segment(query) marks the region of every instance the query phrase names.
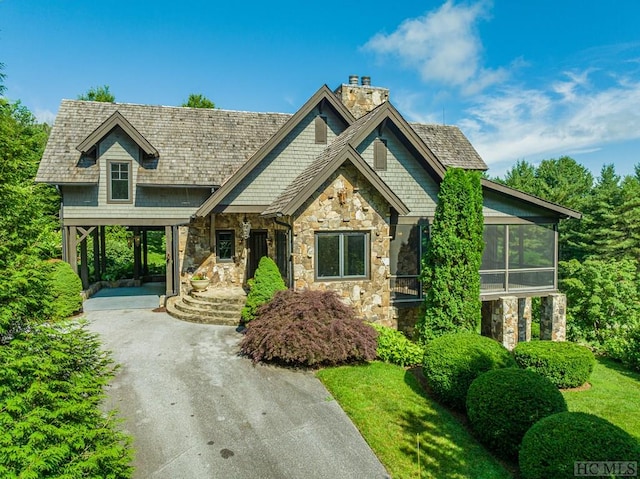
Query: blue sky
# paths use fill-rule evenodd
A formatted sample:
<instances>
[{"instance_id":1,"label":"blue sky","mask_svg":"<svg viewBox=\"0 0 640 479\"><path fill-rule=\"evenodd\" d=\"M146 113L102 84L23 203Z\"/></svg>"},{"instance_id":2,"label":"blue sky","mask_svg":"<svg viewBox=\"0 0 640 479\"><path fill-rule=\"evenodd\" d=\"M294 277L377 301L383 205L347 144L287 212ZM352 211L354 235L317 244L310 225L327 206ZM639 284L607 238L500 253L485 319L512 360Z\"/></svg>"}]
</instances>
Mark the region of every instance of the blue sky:
<instances>
[{"instance_id":1,"label":"blue sky","mask_svg":"<svg viewBox=\"0 0 640 479\"><path fill-rule=\"evenodd\" d=\"M640 3L636 0L546 0L444 1L292 2L142 1L0 0L0 62L5 63L7 98L20 100L42 120L52 121L62 98L73 98L93 87L108 84L119 102L178 105L192 93L202 93L224 109L281 112L295 112L323 83L335 88L352 74L372 76L372 84L389 88L392 102L410 121L459 125L491 168L491 175L501 175L520 158L534 163L568 154L597 174L604 163L614 163L619 174L631 174L640 157Z\"/></svg>"}]
</instances>

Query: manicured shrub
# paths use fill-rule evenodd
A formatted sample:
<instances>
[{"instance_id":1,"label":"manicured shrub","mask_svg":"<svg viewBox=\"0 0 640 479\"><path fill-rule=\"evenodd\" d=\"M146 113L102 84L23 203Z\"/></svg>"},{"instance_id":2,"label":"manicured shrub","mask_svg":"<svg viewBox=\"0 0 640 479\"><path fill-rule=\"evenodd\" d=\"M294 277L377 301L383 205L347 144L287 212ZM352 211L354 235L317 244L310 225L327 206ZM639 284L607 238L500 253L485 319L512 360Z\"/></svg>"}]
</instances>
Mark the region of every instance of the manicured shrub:
<instances>
[{"instance_id":1,"label":"manicured shrub","mask_svg":"<svg viewBox=\"0 0 640 479\"><path fill-rule=\"evenodd\" d=\"M353 308L344 304L334 291L300 291L285 290L277 292L271 301L259 309L256 319L250 322L245 335L240 345L241 352L252 358L254 362L263 361L295 366L311 366L328 365L376 359L376 330L357 317Z\"/></svg>"},{"instance_id":2,"label":"manicured shrub","mask_svg":"<svg viewBox=\"0 0 640 479\"><path fill-rule=\"evenodd\" d=\"M409 340L402 332L395 329L377 324L371 323L371 326L378 332L377 343L377 357L383 361L403 366L413 366L421 364L423 359L424 351L423 347Z\"/></svg>"},{"instance_id":3,"label":"manicured shrub","mask_svg":"<svg viewBox=\"0 0 640 479\"><path fill-rule=\"evenodd\" d=\"M444 335L426 344L423 364L423 372L433 393L440 401L457 409L464 410L467 393L470 384L482 373L488 370L516 366L515 362L507 349L495 340L475 333L464 332Z\"/></svg>"},{"instance_id":4,"label":"manicured shrub","mask_svg":"<svg viewBox=\"0 0 640 479\"><path fill-rule=\"evenodd\" d=\"M567 405L561 393L548 379L533 371L513 368L488 371L482 374L472 382L469 388L466 401L467 413L474 434L485 445L499 455L506 458L515 458L524 435L531 426L544 417L567 410Z\"/></svg>"},{"instance_id":5,"label":"manicured shrub","mask_svg":"<svg viewBox=\"0 0 640 479\"><path fill-rule=\"evenodd\" d=\"M271 259L265 256L260 259L254 278L249 281L250 290L247 297L246 303L241 312L242 321L246 323L254 319L258 308L271 300L275 292L287 289L276 263Z\"/></svg>"},{"instance_id":6,"label":"manicured shrub","mask_svg":"<svg viewBox=\"0 0 640 479\"><path fill-rule=\"evenodd\" d=\"M68 263L58 260L52 260L48 262L50 271L49 276L49 306L52 319L64 319L74 314L82 309L82 299L81 295L82 287L82 283L80 279Z\"/></svg>"},{"instance_id":7,"label":"manicured shrub","mask_svg":"<svg viewBox=\"0 0 640 479\"><path fill-rule=\"evenodd\" d=\"M534 424L524 436L519 454L519 465L523 479L553 479L574 478L574 469L576 461L640 461L640 446L637 440L625 431L604 419L594 415L581 412L563 412L545 418ZM618 474L605 474L597 477L623 477L623 471L618 471Z\"/></svg>"},{"instance_id":8,"label":"manicured shrub","mask_svg":"<svg viewBox=\"0 0 640 479\"><path fill-rule=\"evenodd\" d=\"M519 343L514 350L514 359L520 367L533 370L546 377L558 388L566 388L579 387L587 381L595 364L594 354L586 347L570 342L537 341Z\"/></svg>"}]
</instances>

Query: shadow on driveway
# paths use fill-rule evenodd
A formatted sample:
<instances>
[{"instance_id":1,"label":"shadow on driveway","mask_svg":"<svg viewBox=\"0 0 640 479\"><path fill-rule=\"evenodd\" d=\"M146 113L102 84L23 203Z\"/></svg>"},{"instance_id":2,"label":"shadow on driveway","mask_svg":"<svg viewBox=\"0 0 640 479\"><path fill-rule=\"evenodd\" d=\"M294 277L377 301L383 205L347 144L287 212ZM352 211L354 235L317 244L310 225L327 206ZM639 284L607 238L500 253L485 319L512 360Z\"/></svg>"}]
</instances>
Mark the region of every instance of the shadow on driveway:
<instances>
[{"instance_id":1,"label":"shadow on driveway","mask_svg":"<svg viewBox=\"0 0 640 479\"><path fill-rule=\"evenodd\" d=\"M89 329L100 334L106 349L112 350L115 361L122 365L108 391L107 409L117 408L124 419L124 429L134 437L136 478L196 479L203 478L236 478L241 479L298 478L388 478L387 473L343 411L313 374L268 366L254 366L248 359L237 356L239 336L233 327L193 324L173 319L166 314L138 309L88 311Z\"/></svg>"}]
</instances>

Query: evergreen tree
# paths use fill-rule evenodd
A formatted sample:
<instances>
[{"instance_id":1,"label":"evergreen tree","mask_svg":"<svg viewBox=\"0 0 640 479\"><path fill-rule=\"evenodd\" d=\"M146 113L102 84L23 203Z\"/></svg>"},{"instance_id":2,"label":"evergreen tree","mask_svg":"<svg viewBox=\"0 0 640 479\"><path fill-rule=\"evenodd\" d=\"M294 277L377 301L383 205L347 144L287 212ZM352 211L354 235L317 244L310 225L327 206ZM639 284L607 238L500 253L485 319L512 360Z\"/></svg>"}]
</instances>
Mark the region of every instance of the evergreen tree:
<instances>
[{"instance_id":1,"label":"evergreen tree","mask_svg":"<svg viewBox=\"0 0 640 479\"><path fill-rule=\"evenodd\" d=\"M419 339L424 343L445 333L462 330L476 331L480 321L481 309L479 272L484 244L483 238L482 191L479 173L450 167L441 183L430 239L422 263L421 279L425 292L425 304L424 315L416 326Z\"/></svg>"}]
</instances>

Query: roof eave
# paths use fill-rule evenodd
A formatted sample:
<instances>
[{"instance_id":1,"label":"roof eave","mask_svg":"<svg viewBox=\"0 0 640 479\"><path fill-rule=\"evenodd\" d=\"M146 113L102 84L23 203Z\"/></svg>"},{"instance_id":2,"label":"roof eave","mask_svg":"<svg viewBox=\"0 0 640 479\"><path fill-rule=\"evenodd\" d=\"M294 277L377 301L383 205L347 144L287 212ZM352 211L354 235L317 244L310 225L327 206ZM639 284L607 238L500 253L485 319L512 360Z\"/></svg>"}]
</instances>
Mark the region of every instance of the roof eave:
<instances>
[{"instance_id":1,"label":"roof eave","mask_svg":"<svg viewBox=\"0 0 640 479\"><path fill-rule=\"evenodd\" d=\"M138 145L148 156L159 157L159 152L119 111L115 111L86 138L75 148L82 153L87 153L114 128L118 126L124 130L126 134L134 140Z\"/></svg>"},{"instance_id":2,"label":"roof eave","mask_svg":"<svg viewBox=\"0 0 640 479\"><path fill-rule=\"evenodd\" d=\"M535 196L507 186L487 179L481 179L482 187L496 192L531 204L538 207L552 211L561 218L566 219L570 218L581 219L582 215L580 212L548 201Z\"/></svg>"}]
</instances>

